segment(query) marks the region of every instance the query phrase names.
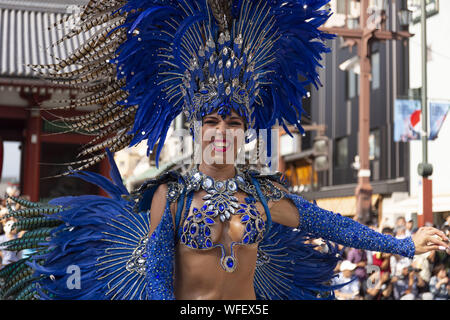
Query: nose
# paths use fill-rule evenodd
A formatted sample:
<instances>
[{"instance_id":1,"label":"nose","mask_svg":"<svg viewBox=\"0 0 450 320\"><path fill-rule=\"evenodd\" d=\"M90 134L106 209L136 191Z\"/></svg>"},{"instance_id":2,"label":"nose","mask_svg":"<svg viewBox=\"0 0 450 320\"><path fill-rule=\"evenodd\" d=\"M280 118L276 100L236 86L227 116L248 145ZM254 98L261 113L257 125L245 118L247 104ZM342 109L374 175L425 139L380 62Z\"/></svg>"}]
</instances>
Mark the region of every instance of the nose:
<instances>
[{"instance_id":1,"label":"nose","mask_svg":"<svg viewBox=\"0 0 450 320\"><path fill-rule=\"evenodd\" d=\"M223 138L224 137L225 137L227 126L225 121L222 120L218 122L216 126L216 132L217 134L221 134Z\"/></svg>"}]
</instances>

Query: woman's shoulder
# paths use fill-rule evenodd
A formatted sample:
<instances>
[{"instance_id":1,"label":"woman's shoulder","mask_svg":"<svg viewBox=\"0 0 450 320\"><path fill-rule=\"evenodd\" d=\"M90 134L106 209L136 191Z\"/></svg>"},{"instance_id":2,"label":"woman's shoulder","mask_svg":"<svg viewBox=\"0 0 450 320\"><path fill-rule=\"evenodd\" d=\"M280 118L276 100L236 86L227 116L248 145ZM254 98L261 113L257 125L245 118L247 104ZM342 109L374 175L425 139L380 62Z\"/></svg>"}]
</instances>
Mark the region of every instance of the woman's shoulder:
<instances>
[{"instance_id":1,"label":"woman's shoulder","mask_svg":"<svg viewBox=\"0 0 450 320\"><path fill-rule=\"evenodd\" d=\"M280 172L266 172L258 170L251 168L243 168L239 171L245 176L248 192L252 193L256 192L255 186L253 186L255 179L258 184L261 191L265 198L270 201L277 201L282 199L288 191L289 186L287 180L284 175ZM245 189L245 185L243 188Z\"/></svg>"},{"instance_id":2,"label":"woman's shoulder","mask_svg":"<svg viewBox=\"0 0 450 320\"><path fill-rule=\"evenodd\" d=\"M183 176L177 171L173 170L171 171L167 171L145 182L138 188L132 192L136 205L135 206L135 211L149 210L154 198L164 200L171 202L176 202L183 190L184 182Z\"/></svg>"}]
</instances>

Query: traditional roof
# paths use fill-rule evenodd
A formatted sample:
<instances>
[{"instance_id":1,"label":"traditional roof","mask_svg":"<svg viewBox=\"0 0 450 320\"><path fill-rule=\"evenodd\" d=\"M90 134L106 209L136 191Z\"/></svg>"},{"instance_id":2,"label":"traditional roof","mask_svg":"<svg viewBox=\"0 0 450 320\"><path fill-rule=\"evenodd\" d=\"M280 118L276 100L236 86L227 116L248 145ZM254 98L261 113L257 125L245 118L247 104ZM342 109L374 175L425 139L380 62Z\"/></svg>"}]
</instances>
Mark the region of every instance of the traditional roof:
<instances>
[{"instance_id":1,"label":"traditional roof","mask_svg":"<svg viewBox=\"0 0 450 320\"><path fill-rule=\"evenodd\" d=\"M87 0L27 0L23 1L11 0L0 0L0 77L29 78L36 78L37 74L25 64L47 64L56 63L55 56L61 58L65 57L89 37L95 33L94 29L89 33L82 34L76 38L64 42L64 46L50 46L60 38L69 32L69 28L65 28L61 25L50 29L48 28L58 21L77 11L77 6L85 4Z\"/></svg>"}]
</instances>

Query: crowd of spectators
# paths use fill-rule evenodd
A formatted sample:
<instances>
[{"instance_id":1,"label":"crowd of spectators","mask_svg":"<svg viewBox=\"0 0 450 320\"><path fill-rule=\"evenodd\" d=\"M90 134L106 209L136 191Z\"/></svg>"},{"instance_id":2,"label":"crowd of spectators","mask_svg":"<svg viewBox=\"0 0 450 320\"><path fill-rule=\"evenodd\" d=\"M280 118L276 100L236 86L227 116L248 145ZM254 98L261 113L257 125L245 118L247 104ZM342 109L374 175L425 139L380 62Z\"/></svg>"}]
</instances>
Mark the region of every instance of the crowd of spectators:
<instances>
[{"instance_id":1,"label":"crowd of spectators","mask_svg":"<svg viewBox=\"0 0 450 320\"><path fill-rule=\"evenodd\" d=\"M340 246L344 260L335 268L338 275L334 280L335 284L350 283L335 291L337 299L348 300L450 300L450 285L449 281L450 271L450 256L444 251L434 251L419 255L411 259L397 255L344 247ZM413 228L413 221L407 221L404 217L397 218L395 228L383 227L381 233L388 234L400 239L413 235L418 230ZM441 226L433 226L440 229L449 237L450 233L450 215L447 215L445 223ZM375 230L380 231L374 226L369 226Z\"/></svg>"}]
</instances>

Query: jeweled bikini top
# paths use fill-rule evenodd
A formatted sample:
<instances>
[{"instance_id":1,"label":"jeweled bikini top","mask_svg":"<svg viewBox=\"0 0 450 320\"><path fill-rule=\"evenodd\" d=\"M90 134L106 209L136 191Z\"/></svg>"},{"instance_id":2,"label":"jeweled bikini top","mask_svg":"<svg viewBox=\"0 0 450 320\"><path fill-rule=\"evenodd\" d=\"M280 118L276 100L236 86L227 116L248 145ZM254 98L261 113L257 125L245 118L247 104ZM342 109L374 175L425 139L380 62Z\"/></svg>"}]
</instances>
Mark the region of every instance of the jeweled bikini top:
<instances>
[{"instance_id":1,"label":"jeweled bikini top","mask_svg":"<svg viewBox=\"0 0 450 320\"><path fill-rule=\"evenodd\" d=\"M202 173L197 169L193 169L188 175L188 189L198 190L201 188L208 193L203 197L204 203L200 209L196 208L193 209L193 214L186 219L183 225L182 231L181 242L189 248L201 250L208 250L219 247L222 254L220 262L222 268L228 272L232 272L235 270L237 263L233 248L236 245L248 245L260 242L263 238L265 229L265 224L255 205L256 200L252 197L246 197L246 204L238 203L238 199L233 195L238 191L239 186L243 187L247 185L245 177L239 173L234 177L225 181L218 181ZM237 215L241 216L240 222L245 225L244 233L240 241L231 243L230 254L226 256L226 251L224 245L220 243L214 243L211 238L211 226L216 224L215 218L218 216L221 222L229 221L232 215ZM188 207L185 212L190 212Z\"/></svg>"}]
</instances>

